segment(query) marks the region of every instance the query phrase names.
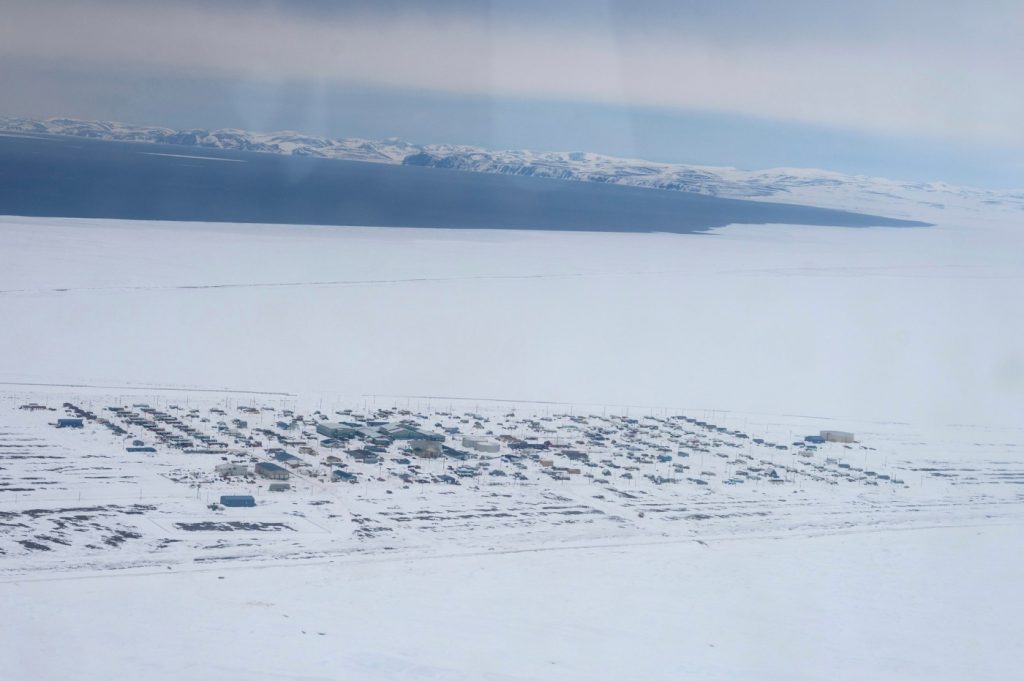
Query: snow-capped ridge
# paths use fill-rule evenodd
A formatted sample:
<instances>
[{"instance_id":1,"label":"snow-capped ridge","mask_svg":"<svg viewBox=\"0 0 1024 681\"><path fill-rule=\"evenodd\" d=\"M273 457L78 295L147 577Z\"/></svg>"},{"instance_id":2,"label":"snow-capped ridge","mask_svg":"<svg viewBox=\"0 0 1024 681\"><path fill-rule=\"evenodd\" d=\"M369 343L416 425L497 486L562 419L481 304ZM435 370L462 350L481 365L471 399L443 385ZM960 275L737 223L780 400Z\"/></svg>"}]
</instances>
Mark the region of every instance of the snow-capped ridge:
<instances>
[{"instance_id":1,"label":"snow-capped ridge","mask_svg":"<svg viewBox=\"0 0 1024 681\"><path fill-rule=\"evenodd\" d=\"M998 191L956 186L943 182L909 182L817 169L783 167L753 171L724 167L669 163L613 157L585 151L539 152L524 150L492 150L465 145L443 144L418 145L393 138L374 140L358 138L322 138L295 131L262 133L230 128L176 130L171 128L63 118L36 120L24 118L0 118L0 131L73 136L107 140L152 143L439 168L475 172L626 185L635 187L689 192L729 198L792 202L826 207L859 210L884 210L890 214L919 214L922 209L935 216L948 207L977 211L1001 208L1015 211L1024 210L1024 191Z\"/></svg>"}]
</instances>

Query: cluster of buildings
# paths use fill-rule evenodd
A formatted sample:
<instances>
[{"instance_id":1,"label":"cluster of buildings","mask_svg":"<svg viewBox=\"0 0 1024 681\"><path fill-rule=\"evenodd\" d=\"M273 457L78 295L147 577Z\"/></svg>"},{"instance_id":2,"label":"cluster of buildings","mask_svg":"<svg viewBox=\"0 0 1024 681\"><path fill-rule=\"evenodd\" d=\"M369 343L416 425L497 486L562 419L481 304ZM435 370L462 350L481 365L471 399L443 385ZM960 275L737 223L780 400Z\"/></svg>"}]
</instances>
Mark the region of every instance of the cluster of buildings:
<instances>
[{"instance_id":1,"label":"cluster of buildings","mask_svg":"<svg viewBox=\"0 0 1024 681\"><path fill-rule=\"evenodd\" d=\"M69 416L64 418L59 418L53 425L58 428L83 428L86 422L94 422L99 424L106 428L117 436L123 436L127 432L117 424L105 418L98 416L93 412L89 410L81 408L74 404L66 401L62 406ZM37 411L36 405L29 405L29 411Z\"/></svg>"},{"instance_id":2,"label":"cluster of buildings","mask_svg":"<svg viewBox=\"0 0 1024 681\"><path fill-rule=\"evenodd\" d=\"M139 427L149 432L158 443L192 453L215 453L227 450L229 445L206 433L198 427L184 421L177 416L145 404L135 404L130 408L118 406L108 406L107 409L129 426ZM194 418L200 418L198 409L188 412Z\"/></svg>"},{"instance_id":3,"label":"cluster of buildings","mask_svg":"<svg viewBox=\"0 0 1024 681\"><path fill-rule=\"evenodd\" d=\"M146 429L158 444L189 453L226 455L212 470L222 479L245 479L250 484L265 480L271 491L287 491L293 477L350 483L393 480L403 486L434 484L536 484L545 479L561 483L575 479L602 486L689 484L704 490L756 484L785 485L799 478L864 481L871 484L892 479L887 474L807 460L775 460L781 451L812 460L819 444L836 443L849 447L857 444L852 433L828 429L787 446L688 416L642 417L564 414L519 416L514 412L487 415L438 411L425 414L396 409L380 409L365 416L346 410L333 417L315 410L308 417L270 407L240 406L235 417L219 407L210 408L208 416L193 408L181 418L170 412L183 410L172 405L165 411L139 403L130 407L106 407L125 427ZM95 415L64 404L73 415L58 421L59 427L78 427ZM263 418L270 411L273 427L249 429L251 416ZM216 435L235 437L237 447L232 449ZM157 451L137 440L133 451Z\"/></svg>"}]
</instances>

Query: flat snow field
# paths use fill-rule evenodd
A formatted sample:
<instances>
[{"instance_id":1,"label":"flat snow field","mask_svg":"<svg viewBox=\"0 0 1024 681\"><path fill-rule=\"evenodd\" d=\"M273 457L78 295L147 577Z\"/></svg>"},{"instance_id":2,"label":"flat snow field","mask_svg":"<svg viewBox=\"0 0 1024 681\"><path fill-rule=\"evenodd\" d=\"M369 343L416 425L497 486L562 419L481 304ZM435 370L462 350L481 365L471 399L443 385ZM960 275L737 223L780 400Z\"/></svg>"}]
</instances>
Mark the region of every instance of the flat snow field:
<instances>
[{"instance_id":1,"label":"flat snow field","mask_svg":"<svg viewBox=\"0 0 1024 681\"><path fill-rule=\"evenodd\" d=\"M188 678L236 680L419 679L646 679L952 681L1018 678L1022 656L1020 605L1024 600L1020 557L1024 551L1024 532L1020 525L713 542L507 553L414 560L380 558L278 567L233 569L228 565L193 571L164 570L142 575L112 572L69 579L24 579L0 584L5 613L0 648L5 678L61 681L72 679L175 681Z\"/></svg>"},{"instance_id":2,"label":"flat snow field","mask_svg":"<svg viewBox=\"0 0 1024 681\"><path fill-rule=\"evenodd\" d=\"M734 226L708 234L618 234L281 226L0 218L0 382L246 389L304 394L436 396L725 410L928 423L1018 426L1024 390L1024 304L1019 294L1024 276L1024 233L1018 214L961 211L952 217L920 209L913 217L937 223L935 227L856 229L778 226Z\"/></svg>"}]
</instances>

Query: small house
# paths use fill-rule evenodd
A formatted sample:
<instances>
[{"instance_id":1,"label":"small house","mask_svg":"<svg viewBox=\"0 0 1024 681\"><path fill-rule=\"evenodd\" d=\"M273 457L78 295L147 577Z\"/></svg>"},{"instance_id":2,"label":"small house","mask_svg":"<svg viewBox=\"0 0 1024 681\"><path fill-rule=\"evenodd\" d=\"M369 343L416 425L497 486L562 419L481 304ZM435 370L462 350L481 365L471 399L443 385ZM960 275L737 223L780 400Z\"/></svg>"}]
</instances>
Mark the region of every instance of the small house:
<instances>
[{"instance_id":1,"label":"small house","mask_svg":"<svg viewBox=\"0 0 1024 681\"><path fill-rule=\"evenodd\" d=\"M379 463L382 461L381 457L377 454L364 449L358 449L354 450L351 450L347 452L350 457L357 461L362 463L375 464Z\"/></svg>"}]
</instances>

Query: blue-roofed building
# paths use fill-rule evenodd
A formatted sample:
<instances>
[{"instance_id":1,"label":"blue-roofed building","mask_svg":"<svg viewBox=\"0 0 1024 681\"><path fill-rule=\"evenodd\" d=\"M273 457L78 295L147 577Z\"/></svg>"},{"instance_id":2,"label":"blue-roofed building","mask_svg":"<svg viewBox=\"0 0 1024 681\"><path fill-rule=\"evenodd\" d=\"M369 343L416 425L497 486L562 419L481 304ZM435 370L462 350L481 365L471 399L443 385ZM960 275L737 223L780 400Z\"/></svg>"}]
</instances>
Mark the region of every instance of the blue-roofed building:
<instances>
[{"instance_id":1,"label":"blue-roofed building","mask_svg":"<svg viewBox=\"0 0 1024 681\"><path fill-rule=\"evenodd\" d=\"M222 495L220 498L220 503L226 507L254 507L256 504L254 497L250 495Z\"/></svg>"},{"instance_id":2,"label":"blue-roofed building","mask_svg":"<svg viewBox=\"0 0 1024 681\"><path fill-rule=\"evenodd\" d=\"M56 426L58 428L83 428L83 419L79 418L58 418Z\"/></svg>"}]
</instances>

